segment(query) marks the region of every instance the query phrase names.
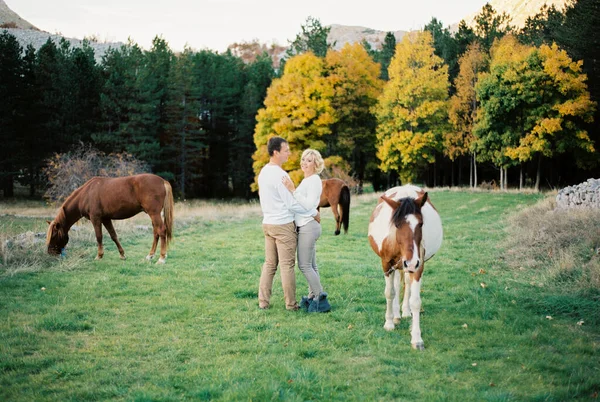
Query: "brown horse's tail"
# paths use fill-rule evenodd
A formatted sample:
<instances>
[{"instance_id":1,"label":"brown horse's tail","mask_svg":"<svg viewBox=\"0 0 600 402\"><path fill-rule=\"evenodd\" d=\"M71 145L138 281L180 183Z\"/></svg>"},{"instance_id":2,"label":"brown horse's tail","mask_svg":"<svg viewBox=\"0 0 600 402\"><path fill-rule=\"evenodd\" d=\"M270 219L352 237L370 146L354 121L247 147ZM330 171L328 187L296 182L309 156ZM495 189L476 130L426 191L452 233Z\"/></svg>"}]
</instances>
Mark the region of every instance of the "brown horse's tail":
<instances>
[{"instance_id":1,"label":"brown horse's tail","mask_svg":"<svg viewBox=\"0 0 600 402\"><path fill-rule=\"evenodd\" d=\"M166 192L164 202L163 204L164 222L166 230L166 244L167 246L172 238L172 234L174 218L174 202L172 188L168 181L164 181L164 185Z\"/></svg>"},{"instance_id":2,"label":"brown horse's tail","mask_svg":"<svg viewBox=\"0 0 600 402\"><path fill-rule=\"evenodd\" d=\"M344 185L342 188L340 193L339 204L341 207L341 214L342 222L345 234L347 234L349 223L350 198L350 191L348 186Z\"/></svg>"}]
</instances>

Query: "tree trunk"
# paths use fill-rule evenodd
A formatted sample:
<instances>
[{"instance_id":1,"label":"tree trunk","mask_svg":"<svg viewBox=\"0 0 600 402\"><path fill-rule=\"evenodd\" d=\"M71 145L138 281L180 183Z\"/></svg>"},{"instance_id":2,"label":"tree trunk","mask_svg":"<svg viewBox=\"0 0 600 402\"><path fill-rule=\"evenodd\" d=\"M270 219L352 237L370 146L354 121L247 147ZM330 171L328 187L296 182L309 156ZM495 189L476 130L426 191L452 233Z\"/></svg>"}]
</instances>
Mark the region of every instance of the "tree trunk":
<instances>
[{"instance_id":1,"label":"tree trunk","mask_svg":"<svg viewBox=\"0 0 600 402\"><path fill-rule=\"evenodd\" d=\"M500 168L500 175L499 179L500 183L500 190L504 190L504 176L503 178L504 173L504 169L501 167Z\"/></svg>"},{"instance_id":2,"label":"tree trunk","mask_svg":"<svg viewBox=\"0 0 600 402\"><path fill-rule=\"evenodd\" d=\"M5 176L2 185L3 183L3 188L4 198L10 197L14 197L14 182L12 174Z\"/></svg>"},{"instance_id":3,"label":"tree trunk","mask_svg":"<svg viewBox=\"0 0 600 402\"><path fill-rule=\"evenodd\" d=\"M477 167L476 160L476 154L474 151L473 156L473 160L474 178L473 187L476 188L478 187Z\"/></svg>"},{"instance_id":4,"label":"tree trunk","mask_svg":"<svg viewBox=\"0 0 600 402\"><path fill-rule=\"evenodd\" d=\"M541 175L542 155L543 154L540 154L538 159L538 163L536 176L535 189L537 191L539 191L540 187Z\"/></svg>"},{"instance_id":5,"label":"tree trunk","mask_svg":"<svg viewBox=\"0 0 600 402\"><path fill-rule=\"evenodd\" d=\"M181 136L180 149L180 168L181 172L180 185L180 190L182 199L186 198L185 194L186 190L185 188L186 176L186 133L185 129L186 115L186 108L185 110L186 102L186 98L184 94L182 101L183 111Z\"/></svg>"},{"instance_id":6,"label":"tree trunk","mask_svg":"<svg viewBox=\"0 0 600 402\"><path fill-rule=\"evenodd\" d=\"M523 166L521 163L520 168L519 185L519 190L522 191L523 187Z\"/></svg>"}]
</instances>

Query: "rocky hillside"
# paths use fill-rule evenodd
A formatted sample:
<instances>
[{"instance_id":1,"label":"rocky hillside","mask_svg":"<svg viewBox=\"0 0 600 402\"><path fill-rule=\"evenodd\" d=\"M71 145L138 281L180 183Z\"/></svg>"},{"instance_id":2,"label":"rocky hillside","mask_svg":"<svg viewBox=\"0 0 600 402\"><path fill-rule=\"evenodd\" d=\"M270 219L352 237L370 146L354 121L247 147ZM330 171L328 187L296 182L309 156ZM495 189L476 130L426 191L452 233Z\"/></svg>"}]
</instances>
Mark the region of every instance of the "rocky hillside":
<instances>
[{"instance_id":1,"label":"rocky hillside","mask_svg":"<svg viewBox=\"0 0 600 402\"><path fill-rule=\"evenodd\" d=\"M330 26L331 29L328 38L328 43L334 43L334 49L340 49L347 43L361 42L365 40L375 49L380 49L382 46L387 32L359 26L347 26L334 24ZM407 31L394 31L393 33L396 39L396 42L399 42Z\"/></svg>"},{"instance_id":2,"label":"rocky hillside","mask_svg":"<svg viewBox=\"0 0 600 402\"><path fill-rule=\"evenodd\" d=\"M0 28L15 28L26 29L39 30L37 28L27 21L23 19L18 15L11 10L3 0L0 0Z\"/></svg>"},{"instance_id":3,"label":"rocky hillside","mask_svg":"<svg viewBox=\"0 0 600 402\"><path fill-rule=\"evenodd\" d=\"M59 43L63 36L42 31L27 21L23 19L8 7L4 0L0 0L0 31L6 30L15 37L24 49L31 44L35 49L39 49L50 37L55 44ZM110 47L119 47L123 44L121 42L109 43L102 43L92 42L90 44L94 50L95 57L98 62L101 61L102 57ZM81 47L83 42L81 39L73 38L64 38L70 42L72 47Z\"/></svg>"},{"instance_id":4,"label":"rocky hillside","mask_svg":"<svg viewBox=\"0 0 600 402\"><path fill-rule=\"evenodd\" d=\"M553 5L559 10L563 10L565 7L571 0L490 0L489 3L498 14L506 13L512 17L511 25L521 28L523 27L527 18L536 15L539 11L545 3L549 7ZM465 17L465 21L472 26L473 24L473 19L478 13Z\"/></svg>"},{"instance_id":5,"label":"rocky hillside","mask_svg":"<svg viewBox=\"0 0 600 402\"><path fill-rule=\"evenodd\" d=\"M57 44L62 37L41 31L12 11L3 0L0 0L0 29L5 28L16 37L24 48L30 43L37 49L43 45L50 37ZM512 17L512 25L522 27L527 17L532 16L538 13L543 4L554 5L561 10L571 0L489 0L492 7L499 13L505 12ZM328 39L328 43L335 43L334 48L341 49L345 43L352 43L366 41L375 49L380 49L382 45L387 32L359 26L332 25ZM233 44L229 47L234 53L249 61L265 50L270 54L277 65L285 53L285 47L278 46L265 48L265 45L252 42L251 43ZM109 47L120 47L123 43L102 43L92 42L91 44L95 51L97 61L101 59ZM66 38L74 48L82 45L82 40L74 38ZM398 43L407 31L399 30L393 32ZM469 25L473 25L473 19L479 12L463 18ZM452 28L456 29L459 21L442 21L446 25L453 24Z\"/></svg>"}]
</instances>

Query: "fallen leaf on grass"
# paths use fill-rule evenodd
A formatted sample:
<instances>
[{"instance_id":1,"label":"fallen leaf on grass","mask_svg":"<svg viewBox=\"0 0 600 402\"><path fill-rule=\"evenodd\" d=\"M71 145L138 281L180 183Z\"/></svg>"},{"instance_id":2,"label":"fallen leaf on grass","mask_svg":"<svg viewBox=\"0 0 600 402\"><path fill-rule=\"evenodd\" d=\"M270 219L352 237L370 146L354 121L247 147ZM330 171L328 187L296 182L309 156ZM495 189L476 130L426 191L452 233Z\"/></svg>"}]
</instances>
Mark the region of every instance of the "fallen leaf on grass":
<instances>
[{"instance_id":1,"label":"fallen leaf on grass","mask_svg":"<svg viewBox=\"0 0 600 402\"><path fill-rule=\"evenodd\" d=\"M552 320L553 318L553 317L549 315L545 317L547 318L545 319Z\"/></svg>"},{"instance_id":2,"label":"fallen leaf on grass","mask_svg":"<svg viewBox=\"0 0 600 402\"><path fill-rule=\"evenodd\" d=\"M353 329L353 325L351 324L349 324L348 327L349 330Z\"/></svg>"},{"instance_id":3,"label":"fallen leaf on grass","mask_svg":"<svg viewBox=\"0 0 600 402\"><path fill-rule=\"evenodd\" d=\"M466 329L467 327L468 329L468 325L466 323L461 326Z\"/></svg>"},{"instance_id":4,"label":"fallen leaf on grass","mask_svg":"<svg viewBox=\"0 0 600 402\"><path fill-rule=\"evenodd\" d=\"M477 366L477 363L472 363L473 368L474 367Z\"/></svg>"},{"instance_id":5,"label":"fallen leaf on grass","mask_svg":"<svg viewBox=\"0 0 600 402\"><path fill-rule=\"evenodd\" d=\"M584 320L581 320L577 322L577 326L578 325L580 326L584 324Z\"/></svg>"},{"instance_id":6,"label":"fallen leaf on grass","mask_svg":"<svg viewBox=\"0 0 600 402\"><path fill-rule=\"evenodd\" d=\"M486 287L487 289L487 284L485 282L481 282L480 285L481 287L485 289Z\"/></svg>"},{"instance_id":7,"label":"fallen leaf on grass","mask_svg":"<svg viewBox=\"0 0 600 402\"><path fill-rule=\"evenodd\" d=\"M494 387L496 384L492 382L488 385L491 387Z\"/></svg>"},{"instance_id":8,"label":"fallen leaf on grass","mask_svg":"<svg viewBox=\"0 0 600 402\"><path fill-rule=\"evenodd\" d=\"M483 269L479 269L479 274L486 274L486 271Z\"/></svg>"}]
</instances>

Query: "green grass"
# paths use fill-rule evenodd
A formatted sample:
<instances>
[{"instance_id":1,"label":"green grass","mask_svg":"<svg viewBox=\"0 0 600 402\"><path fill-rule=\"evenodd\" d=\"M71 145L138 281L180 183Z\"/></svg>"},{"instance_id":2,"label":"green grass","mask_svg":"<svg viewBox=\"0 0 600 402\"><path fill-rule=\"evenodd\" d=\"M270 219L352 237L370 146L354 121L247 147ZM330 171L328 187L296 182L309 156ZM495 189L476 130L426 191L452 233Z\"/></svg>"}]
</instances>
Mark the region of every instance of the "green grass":
<instances>
[{"instance_id":1,"label":"green grass","mask_svg":"<svg viewBox=\"0 0 600 402\"><path fill-rule=\"evenodd\" d=\"M29 272L10 272L0 277L0 400L364 400L539 401L594 400L600 391L599 326L591 317L580 316L600 306L595 298L580 301L593 307L574 314L579 305L546 302L553 297L562 297L507 266L503 257L509 217L544 197L536 194L436 191L429 194L444 220L445 238L441 251L426 265L422 289L423 311L421 325L426 348L422 353L410 348L409 320L403 320L393 332L383 330L385 305L383 276L379 261L366 240L367 223L375 200L371 195L353 199L349 234L335 237L331 211L323 211L323 234L316 249L322 281L333 308L329 315L285 311L279 277L275 280L272 308L266 311L257 309L257 287L264 254L260 217L255 214L232 219L180 219L166 265L148 264L142 261L150 246L150 234L117 229L129 260L120 261L115 245L106 236L104 260L95 262L96 245L84 234L69 243L67 259L50 261ZM19 218L5 216L0 218L2 226L29 228ZM306 292L306 280L297 272L298 298Z\"/></svg>"}]
</instances>

